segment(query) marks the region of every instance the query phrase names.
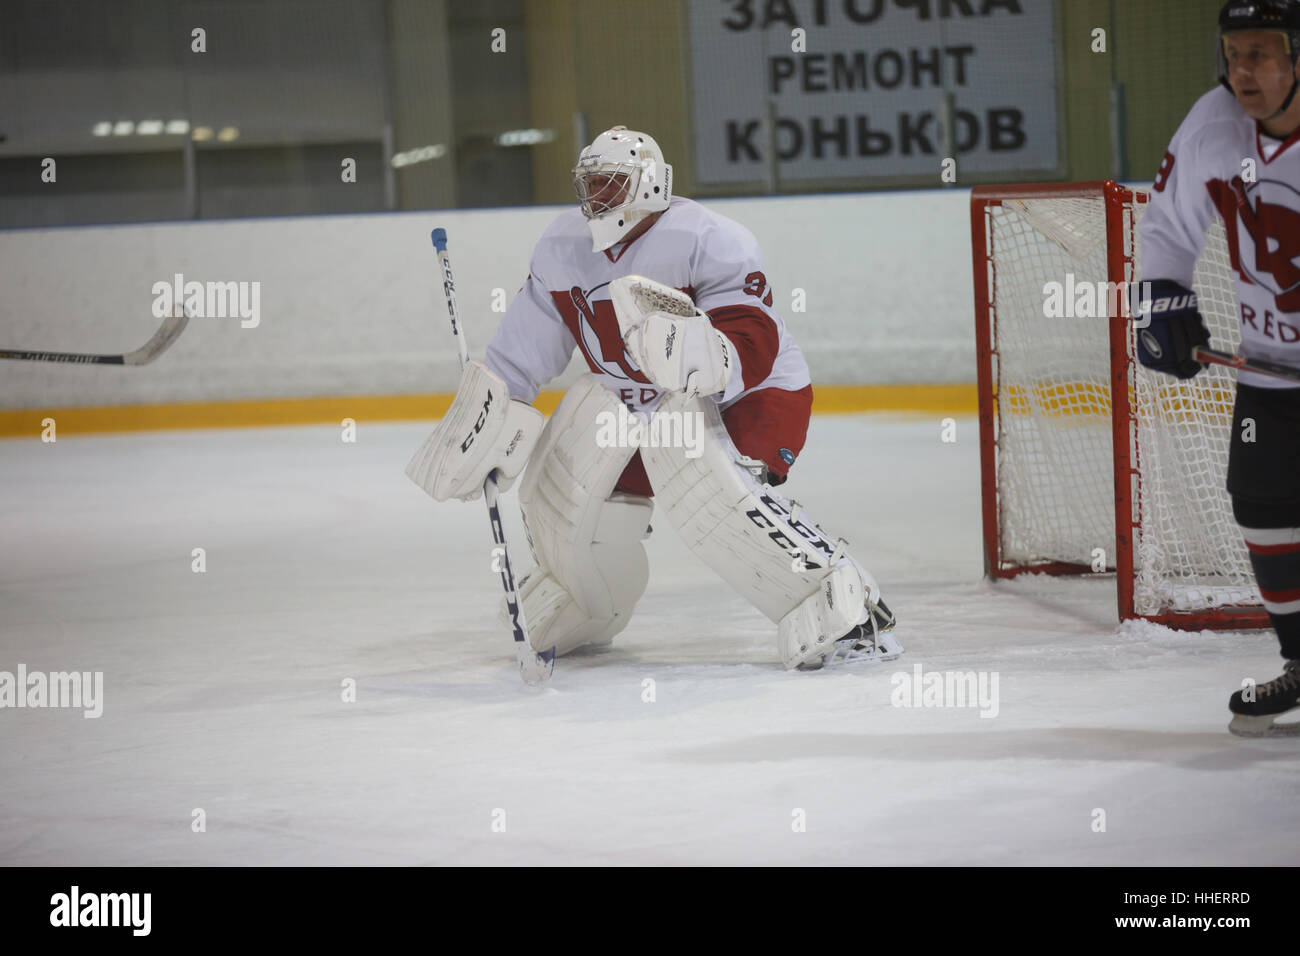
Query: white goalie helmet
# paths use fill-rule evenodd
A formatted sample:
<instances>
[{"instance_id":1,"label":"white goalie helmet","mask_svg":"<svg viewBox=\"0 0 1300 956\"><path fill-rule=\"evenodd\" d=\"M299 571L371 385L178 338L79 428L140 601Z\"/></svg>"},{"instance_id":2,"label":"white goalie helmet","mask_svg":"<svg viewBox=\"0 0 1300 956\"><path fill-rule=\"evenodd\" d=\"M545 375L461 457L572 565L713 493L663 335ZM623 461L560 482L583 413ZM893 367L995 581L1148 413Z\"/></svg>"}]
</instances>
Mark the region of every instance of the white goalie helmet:
<instances>
[{"instance_id":1,"label":"white goalie helmet","mask_svg":"<svg viewBox=\"0 0 1300 956\"><path fill-rule=\"evenodd\" d=\"M667 164L656 141L647 134L616 126L601 134L580 153L577 166L572 171L575 191L593 238L593 252L600 252L620 241L647 216L667 209L671 195L672 167Z\"/></svg>"}]
</instances>

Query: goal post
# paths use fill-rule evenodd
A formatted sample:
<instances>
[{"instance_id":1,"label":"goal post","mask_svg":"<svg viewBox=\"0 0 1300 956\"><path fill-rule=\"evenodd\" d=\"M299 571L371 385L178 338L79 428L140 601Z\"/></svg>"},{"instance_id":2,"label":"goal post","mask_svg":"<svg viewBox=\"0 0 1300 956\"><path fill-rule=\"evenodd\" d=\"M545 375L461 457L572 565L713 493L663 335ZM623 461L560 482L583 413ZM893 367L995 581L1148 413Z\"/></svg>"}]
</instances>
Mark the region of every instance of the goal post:
<instances>
[{"instance_id":1,"label":"goal post","mask_svg":"<svg viewBox=\"0 0 1300 956\"><path fill-rule=\"evenodd\" d=\"M975 188L971 200L985 574L996 579L1027 573L1092 574L1102 570L1116 574L1120 619L1141 618L1184 629L1269 626L1224 485L1235 387L1232 371L1213 365L1188 382L1152 372L1136 361L1135 326L1127 310L1131 287L1142 278L1136 230L1149 195L1110 181ZM1193 280L1214 347L1235 350L1239 339L1236 297L1222 226L1215 224Z\"/></svg>"}]
</instances>

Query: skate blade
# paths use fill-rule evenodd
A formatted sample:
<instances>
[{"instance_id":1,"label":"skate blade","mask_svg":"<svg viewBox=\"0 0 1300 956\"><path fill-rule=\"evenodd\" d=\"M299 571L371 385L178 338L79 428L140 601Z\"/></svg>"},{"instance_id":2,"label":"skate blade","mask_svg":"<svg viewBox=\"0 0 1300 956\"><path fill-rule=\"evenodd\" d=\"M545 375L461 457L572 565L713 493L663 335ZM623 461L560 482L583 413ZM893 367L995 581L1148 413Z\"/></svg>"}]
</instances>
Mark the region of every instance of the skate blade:
<instances>
[{"instance_id":1,"label":"skate blade","mask_svg":"<svg viewBox=\"0 0 1300 956\"><path fill-rule=\"evenodd\" d=\"M831 653L822 658L797 665L796 670L803 671L812 671L849 666L864 666L895 661L903 654L901 649L896 652L891 652L884 654L872 653L868 654L840 653Z\"/></svg>"},{"instance_id":2,"label":"skate blade","mask_svg":"<svg viewBox=\"0 0 1300 956\"><path fill-rule=\"evenodd\" d=\"M1295 722L1282 724L1276 723L1272 717L1266 716L1255 717L1242 715L1235 715L1227 728L1231 733L1242 738L1264 738L1300 736L1300 722Z\"/></svg>"}]
</instances>

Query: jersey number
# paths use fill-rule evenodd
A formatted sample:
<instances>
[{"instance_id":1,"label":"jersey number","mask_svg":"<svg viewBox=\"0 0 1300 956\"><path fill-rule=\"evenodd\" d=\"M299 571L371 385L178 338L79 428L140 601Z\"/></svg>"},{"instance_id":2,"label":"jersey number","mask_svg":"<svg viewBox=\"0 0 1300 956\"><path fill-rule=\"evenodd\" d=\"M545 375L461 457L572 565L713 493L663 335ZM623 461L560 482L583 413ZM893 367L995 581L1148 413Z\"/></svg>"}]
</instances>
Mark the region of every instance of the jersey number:
<instances>
[{"instance_id":1,"label":"jersey number","mask_svg":"<svg viewBox=\"0 0 1300 956\"><path fill-rule=\"evenodd\" d=\"M1171 153L1166 152L1159 167L1154 180L1154 189L1158 192L1163 192L1166 187L1169 176L1174 166L1175 158Z\"/></svg>"},{"instance_id":2,"label":"jersey number","mask_svg":"<svg viewBox=\"0 0 1300 956\"><path fill-rule=\"evenodd\" d=\"M761 297L764 305L771 307L773 303L772 291L767 288L767 280L762 272L757 271L749 273L745 278L747 284L742 288L744 292L756 297ZM763 297L765 288L768 293Z\"/></svg>"}]
</instances>

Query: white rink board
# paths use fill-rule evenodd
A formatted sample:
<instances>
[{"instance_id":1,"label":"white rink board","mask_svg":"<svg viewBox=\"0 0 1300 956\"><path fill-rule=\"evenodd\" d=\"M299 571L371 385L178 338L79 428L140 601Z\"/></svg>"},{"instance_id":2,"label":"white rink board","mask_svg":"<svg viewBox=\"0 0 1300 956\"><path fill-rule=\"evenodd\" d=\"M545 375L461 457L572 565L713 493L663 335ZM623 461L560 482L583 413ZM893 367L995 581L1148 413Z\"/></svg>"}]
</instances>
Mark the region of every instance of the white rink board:
<instances>
[{"instance_id":1,"label":"white rink board","mask_svg":"<svg viewBox=\"0 0 1300 956\"><path fill-rule=\"evenodd\" d=\"M159 324L151 314L153 285L181 273L186 280L260 282L260 323L245 329L238 318L194 319L174 347L152 366L129 369L5 361L0 379L0 407L18 408L453 391L460 375L429 235L434 225L447 228L460 308L473 355L481 355L500 316L492 311L495 289L509 301L524 280L532 244L562 207L86 227L0 232L0 347L52 351L121 352L141 345ZM759 238L778 307L804 350L816 384L973 382L975 375L967 189L712 201L708 204L751 229ZM806 312L792 312L795 289L802 290Z\"/></svg>"}]
</instances>

